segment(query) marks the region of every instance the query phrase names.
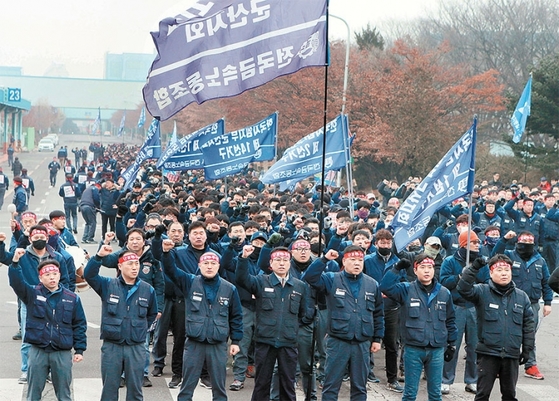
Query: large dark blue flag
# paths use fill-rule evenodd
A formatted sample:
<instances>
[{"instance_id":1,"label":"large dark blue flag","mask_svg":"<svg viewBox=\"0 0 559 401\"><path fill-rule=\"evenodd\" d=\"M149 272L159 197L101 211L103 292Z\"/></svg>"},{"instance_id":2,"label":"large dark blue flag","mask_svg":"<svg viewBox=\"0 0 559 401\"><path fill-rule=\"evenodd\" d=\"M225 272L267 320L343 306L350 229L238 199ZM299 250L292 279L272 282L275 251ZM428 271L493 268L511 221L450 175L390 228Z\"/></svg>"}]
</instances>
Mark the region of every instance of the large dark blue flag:
<instances>
[{"instance_id":1,"label":"large dark blue flag","mask_svg":"<svg viewBox=\"0 0 559 401\"><path fill-rule=\"evenodd\" d=\"M447 204L473 191L475 168L475 153L477 130L477 117L470 128L429 173L406 199L397 212L391 224L394 229L394 243L399 252L412 241L422 236L433 214Z\"/></svg>"},{"instance_id":2,"label":"large dark blue flag","mask_svg":"<svg viewBox=\"0 0 559 401\"><path fill-rule=\"evenodd\" d=\"M202 146L202 150L204 157L205 178L210 179L217 179L240 172L251 163L272 160L276 157L277 117L277 113L275 113L253 125L215 137Z\"/></svg>"},{"instance_id":3,"label":"large dark blue flag","mask_svg":"<svg viewBox=\"0 0 559 401\"><path fill-rule=\"evenodd\" d=\"M192 102L202 103L210 99L234 96L252 88L262 85L279 76L293 73L304 67L327 65L326 10L327 0L256 0L206 1L198 0L199 5L207 3L207 10L202 7L160 22L159 31L152 34L158 54L151 67L143 93L147 109L154 116L166 120Z\"/></svg>"},{"instance_id":4,"label":"large dark blue flag","mask_svg":"<svg viewBox=\"0 0 559 401\"><path fill-rule=\"evenodd\" d=\"M154 118L148 130L144 143L140 149L134 163L126 169L122 176L126 181L125 185L123 189L125 190L131 187L131 185L135 179L142 163L146 160L151 159L158 159L161 155L160 125L160 121Z\"/></svg>"},{"instance_id":5,"label":"large dark blue flag","mask_svg":"<svg viewBox=\"0 0 559 401\"><path fill-rule=\"evenodd\" d=\"M277 162L262 176L261 181L266 184L276 183L290 180L300 180L318 173L322 172L322 153L324 138L323 127L298 141L297 143L285 151L281 159ZM324 171L337 170L343 168L349 160L349 154L347 144L348 121L346 115L340 115L334 120L328 123L326 127L326 157Z\"/></svg>"},{"instance_id":6,"label":"large dark blue flag","mask_svg":"<svg viewBox=\"0 0 559 401\"><path fill-rule=\"evenodd\" d=\"M157 164L158 169L162 167L166 170L171 171L182 171L192 169L200 169L204 167L204 157L201 148L206 142L225 133L224 126L225 122L222 118L216 122L200 129L180 139L175 143L170 144L163 155L160 158Z\"/></svg>"}]
</instances>

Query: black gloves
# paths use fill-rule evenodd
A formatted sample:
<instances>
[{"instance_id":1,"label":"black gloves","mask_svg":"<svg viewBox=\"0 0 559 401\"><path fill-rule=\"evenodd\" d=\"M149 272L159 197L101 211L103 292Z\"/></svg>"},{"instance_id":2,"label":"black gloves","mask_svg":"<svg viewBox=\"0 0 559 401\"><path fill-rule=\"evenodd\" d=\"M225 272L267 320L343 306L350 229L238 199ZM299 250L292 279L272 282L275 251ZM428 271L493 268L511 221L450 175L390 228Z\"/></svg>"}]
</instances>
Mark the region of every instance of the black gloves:
<instances>
[{"instance_id":1,"label":"black gloves","mask_svg":"<svg viewBox=\"0 0 559 401\"><path fill-rule=\"evenodd\" d=\"M155 200L151 200L143 206L143 211L146 215L150 213L150 212L154 207L156 202Z\"/></svg>"},{"instance_id":2,"label":"black gloves","mask_svg":"<svg viewBox=\"0 0 559 401\"><path fill-rule=\"evenodd\" d=\"M267 242L268 245L273 246L279 244L282 238L282 235L278 233L275 233L271 235Z\"/></svg>"},{"instance_id":3,"label":"black gloves","mask_svg":"<svg viewBox=\"0 0 559 401\"><path fill-rule=\"evenodd\" d=\"M477 271L479 271L482 267L486 265L486 261L485 258L481 257L477 257L473 262L471 266L472 270Z\"/></svg>"},{"instance_id":4,"label":"black gloves","mask_svg":"<svg viewBox=\"0 0 559 401\"><path fill-rule=\"evenodd\" d=\"M124 205L119 205L117 211L117 215L122 217L128 212L128 208Z\"/></svg>"},{"instance_id":5,"label":"black gloves","mask_svg":"<svg viewBox=\"0 0 559 401\"><path fill-rule=\"evenodd\" d=\"M444 353L444 359L446 362L450 362L453 358L456 351L456 347L453 345L451 345L449 344L446 349Z\"/></svg>"},{"instance_id":6,"label":"black gloves","mask_svg":"<svg viewBox=\"0 0 559 401\"><path fill-rule=\"evenodd\" d=\"M155 227L155 235L157 236L161 236L164 232L165 234L166 229L167 229L165 225L164 224L160 224Z\"/></svg>"},{"instance_id":7,"label":"black gloves","mask_svg":"<svg viewBox=\"0 0 559 401\"><path fill-rule=\"evenodd\" d=\"M523 346L522 349L522 351L519 360L519 365L522 365L526 363L529 357L530 350Z\"/></svg>"},{"instance_id":8,"label":"black gloves","mask_svg":"<svg viewBox=\"0 0 559 401\"><path fill-rule=\"evenodd\" d=\"M407 270L412 265L410 261L407 259L401 259L400 262L399 260L395 266L395 268L398 270Z\"/></svg>"}]
</instances>

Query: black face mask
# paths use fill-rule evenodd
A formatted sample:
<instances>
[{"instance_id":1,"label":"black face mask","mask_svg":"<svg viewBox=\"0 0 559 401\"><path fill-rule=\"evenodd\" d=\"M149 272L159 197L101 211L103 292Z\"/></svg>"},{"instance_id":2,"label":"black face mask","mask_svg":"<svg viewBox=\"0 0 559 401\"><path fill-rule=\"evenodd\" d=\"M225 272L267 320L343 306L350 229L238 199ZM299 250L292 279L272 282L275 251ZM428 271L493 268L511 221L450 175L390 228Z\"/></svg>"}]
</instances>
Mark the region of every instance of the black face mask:
<instances>
[{"instance_id":1,"label":"black face mask","mask_svg":"<svg viewBox=\"0 0 559 401\"><path fill-rule=\"evenodd\" d=\"M386 256L390 255L391 251L391 248L379 248L381 247L377 248L377 252L382 256Z\"/></svg>"},{"instance_id":2,"label":"black face mask","mask_svg":"<svg viewBox=\"0 0 559 401\"><path fill-rule=\"evenodd\" d=\"M532 243L517 243L516 246L516 250L522 259L528 259L533 255L534 251L534 244Z\"/></svg>"},{"instance_id":3,"label":"black face mask","mask_svg":"<svg viewBox=\"0 0 559 401\"><path fill-rule=\"evenodd\" d=\"M311 246L311 252L315 254L320 255L322 254L322 251L324 247L324 244L314 243L312 243ZM320 248L319 246L320 244Z\"/></svg>"},{"instance_id":4,"label":"black face mask","mask_svg":"<svg viewBox=\"0 0 559 401\"><path fill-rule=\"evenodd\" d=\"M32 241L32 245L35 249L39 250L43 250L46 246L47 242L46 240L35 240L37 241Z\"/></svg>"},{"instance_id":5,"label":"black face mask","mask_svg":"<svg viewBox=\"0 0 559 401\"><path fill-rule=\"evenodd\" d=\"M258 260L261 250L261 248L259 247L254 246L254 249L250 256L251 259L254 260Z\"/></svg>"},{"instance_id":6,"label":"black face mask","mask_svg":"<svg viewBox=\"0 0 559 401\"><path fill-rule=\"evenodd\" d=\"M413 245L415 246L411 246L408 248L410 252L419 252L421 250L421 246L417 245Z\"/></svg>"},{"instance_id":7,"label":"black face mask","mask_svg":"<svg viewBox=\"0 0 559 401\"><path fill-rule=\"evenodd\" d=\"M227 232L227 227L220 227L219 233L219 237L223 237Z\"/></svg>"}]
</instances>

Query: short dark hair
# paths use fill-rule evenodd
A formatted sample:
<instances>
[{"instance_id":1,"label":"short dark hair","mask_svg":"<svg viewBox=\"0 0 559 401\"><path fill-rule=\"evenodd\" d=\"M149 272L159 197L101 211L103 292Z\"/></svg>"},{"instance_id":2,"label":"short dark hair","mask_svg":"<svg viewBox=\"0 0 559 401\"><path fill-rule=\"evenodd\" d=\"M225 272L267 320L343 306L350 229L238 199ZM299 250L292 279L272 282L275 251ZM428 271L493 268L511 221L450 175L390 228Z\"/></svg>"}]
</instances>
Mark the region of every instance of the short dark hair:
<instances>
[{"instance_id":1,"label":"short dark hair","mask_svg":"<svg viewBox=\"0 0 559 401\"><path fill-rule=\"evenodd\" d=\"M195 221L191 223L188 228L188 233L190 234L191 231L198 228L203 228L204 230L206 229L206 225L204 222L200 221Z\"/></svg>"}]
</instances>

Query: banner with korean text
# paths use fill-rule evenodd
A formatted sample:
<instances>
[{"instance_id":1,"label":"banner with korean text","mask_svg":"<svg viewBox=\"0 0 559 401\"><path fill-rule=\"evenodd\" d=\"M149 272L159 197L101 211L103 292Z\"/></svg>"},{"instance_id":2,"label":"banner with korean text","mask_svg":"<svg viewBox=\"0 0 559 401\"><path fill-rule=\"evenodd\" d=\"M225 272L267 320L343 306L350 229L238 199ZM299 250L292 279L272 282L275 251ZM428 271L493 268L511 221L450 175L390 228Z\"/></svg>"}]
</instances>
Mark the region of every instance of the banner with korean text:
<instances>
[{"instance_id":1,"label":"banner with korean text","mask_svg":"<svg viewBox=\"0 0 559 401\"><path fill-rule=\"evenodd\" d=\"M147 82L143 89L144 100L149 113L165 121L192 102L202 103L206 100L233 96L266 83L280 76L290 74L308 66L324 66L327 62L326 18L327 0L239 0L204 2L200 0L190 9L176 17L162 20L159 25L159 32L151 32L158 54L149 71Z\"/></svg>"},{"instance_id":2,"label":"banner with korean text","mask_svg":"<svg viewBox=\"0 0 559 401\"><path fill-rule=\"evenodd\" d=\"M322 172L322 153L324 138L323 127L299 140L296 144L286 150L281 158L261 177L261 181L265 184L271 184L281 182L296 180L300 180ZM326 155L324 171L337 170L343 168L349 160L349 150L345 144L344 137L348 131L348 120L346 115L340 115L326 125Z\"/></svg>"},{"instance_id":3,"label":"banner with korean text","mask_svg":"<svg viewBox=\"0 0 559 401\"><path fill-rule=\"evenodd\" d=\"M217 179L240 172L253 162L273 160L276 156L277 120L277 113L274 113L256 124L212 138L202 146L202 150L204 157L205 179Z\"/></svg>"},{"instance_id":4,"label":"banner with korean text","mask_svg":"<svg viewBox=\"0 0 559 401\"><path fill-rule=\"evenodd\" d=\"M433 214L447 204L473 191L475 168L475 153L477 130L477 117L471 127L447 153L406 199L400 207L391 224L394 229L394 242L398 251L402 250L412 241L422 236Z\"/></svg>"},{"instance_id":5,"label":"banner with korean text","mask_svg":"<svg viewBox=\"0 0 559 401\"><path fill-rule=\"evenodd\" d=\"M122 176L126 180L123 190L130 188L137 175L142 163L146 160L151 159L158 159L161 155L160 125L160 121L156 119L153 119L148 130L144 143L140 149L134 163L126 169Z\"/></svg>"},{"instance_id":6,"label":"banner with korean text","mask_svg":"<svg viewBox=\"0 0 559 401\"><path fill-rule=\"evenodd\" d=\"M180 139L175 143L171 143L157 163L157 168L163 168L169 171L182 171L192 169L200 169L204 167L204 157L201 148L206 142L225 133L224 127L225 123L224 119L221 119L216 122L200 129Z\"/></svg>"}]
</instances>

